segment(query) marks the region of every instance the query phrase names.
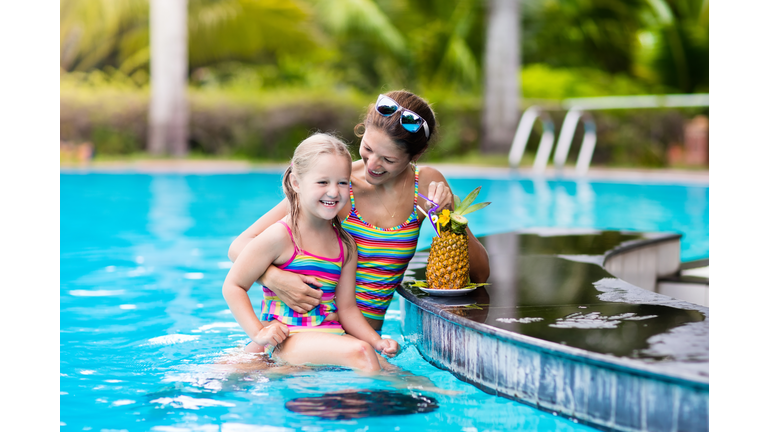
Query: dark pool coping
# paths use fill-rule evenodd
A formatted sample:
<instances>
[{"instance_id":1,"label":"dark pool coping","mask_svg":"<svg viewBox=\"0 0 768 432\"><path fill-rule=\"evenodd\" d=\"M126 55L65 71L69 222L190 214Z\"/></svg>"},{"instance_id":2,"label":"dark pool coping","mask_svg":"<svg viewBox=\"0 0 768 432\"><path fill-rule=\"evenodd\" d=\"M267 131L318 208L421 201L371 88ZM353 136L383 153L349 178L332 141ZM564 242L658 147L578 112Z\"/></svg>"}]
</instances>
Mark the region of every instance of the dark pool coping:
<instances>
[{"instance_id":1,"label":"dark pool coping","mask_svg":"<svg viewBox=\"0 0 768 432\"><path fill-rule=\"evenodd\" d=\"M627 241L616 247L606 252L603 256L603 263L605 263L609 258L651 245L682 239L682 234L678 233L654 232L642 232L644 238Z\"/></svg>"},{"instance_id":2,"label":"dark pool coping","mask_svg":"<svg viewBox=\"0 0 768 432\"><path fill-rule=\"evenodd\" d=\"M666 382L682 384L709 391L709 376L704 376L684 370L675 370L671 367L657 363L646 363L640 360L621 358L606 354L597 353L544 340L504 330L482 323L477 322L443 310L435 304L421 299L399 285L396 291L406 299L424 310L448 321L500 339L513 341L533 349L553 355L585 362L625 373L644 376ZM648 246L681 239L683 234L666 232L642 232L643 238L626 241L603 254L601 266L610 257ZM667 300L665 304L688 310L697 310L705 314L705 321L709 320L708 308L647 291L641 288L632 286L637 289L639 293L654 297L659 296ZM535 233L536 229L522 230L522 232Z\"/></svg>"},{"instance_id":3,"label":"dark pool coping","mask_svg":"<svg viewBox=\"0 0 768 432\"><path fill-rule=\"evenodd\" d=\"M500 339L513 341L524 345L535 350L596 365L621 372L651 377L655 379L673 383L692 384L695 388L708 389L710 379L688 373L673 374L668 371L660 371L658 367L652 364L646 364L640 361L630 361L609 355L592 352L578 348L567 346L504 330L485 324L476 322L443 310L431 303L423 301L406 290L398 286L397 292L409 301L426 311L448 321Z\"/></svg>"}]
</instances>

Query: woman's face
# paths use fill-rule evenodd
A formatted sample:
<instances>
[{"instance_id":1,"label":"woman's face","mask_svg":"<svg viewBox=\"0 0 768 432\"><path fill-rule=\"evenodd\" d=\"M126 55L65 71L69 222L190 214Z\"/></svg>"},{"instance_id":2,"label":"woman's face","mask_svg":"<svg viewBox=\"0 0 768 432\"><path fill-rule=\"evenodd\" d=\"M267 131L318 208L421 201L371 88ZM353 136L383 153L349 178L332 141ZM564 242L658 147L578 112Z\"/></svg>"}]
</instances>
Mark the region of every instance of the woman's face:
<instances>
[{"instance_id":1,"label":"woman's face","mask_svg":"<svg viewBox=\"0 0 768 432\"><path fill-rule=\"evenodd\" d=\"M360 148L360 154L365 166L365 177L368 183L375 185L381 185L398 177L408 166L412 159L409 155L398 146L387 134L376 128L368 128L365 132L362 138Z\"/></svg>"}]
</instances>

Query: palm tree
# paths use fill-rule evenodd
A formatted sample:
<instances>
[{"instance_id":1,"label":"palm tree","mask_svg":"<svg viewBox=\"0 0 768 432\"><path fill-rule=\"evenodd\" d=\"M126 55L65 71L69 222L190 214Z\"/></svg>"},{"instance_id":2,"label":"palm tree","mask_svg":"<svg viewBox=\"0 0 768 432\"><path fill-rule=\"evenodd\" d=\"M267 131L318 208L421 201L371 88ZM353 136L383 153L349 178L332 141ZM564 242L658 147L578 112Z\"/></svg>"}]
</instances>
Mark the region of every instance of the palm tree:
<instances>
[{"instance_id":1,"label":"palm tree","mask_svg":"<svg viewBox=\"0 0 768 432\"><path fill-rule=\"evenodd\" d=\"M517 0L490 0L487 18L488 22L487 41L485 57L485 81L483 115L483 134L481 144L481 150L486 153L500 153L508 150L511 145L518 119L518 107L520 94L519 75L520 56L518 4Z\"/></svg>"},{"instance_id":2,"label":"palm tree","mask_svg":"<svg viewBox=\"0 0 768 432\"><path fill-rule=\"evenodd\" d=\"M151 95L149 113L149 125L148 150L150 154L159 155L169 153L178 157L184 156L188 153L189 111L186 92L188 64L187 57L187 0L150 0Z\"/></svg>"}]
</instances>

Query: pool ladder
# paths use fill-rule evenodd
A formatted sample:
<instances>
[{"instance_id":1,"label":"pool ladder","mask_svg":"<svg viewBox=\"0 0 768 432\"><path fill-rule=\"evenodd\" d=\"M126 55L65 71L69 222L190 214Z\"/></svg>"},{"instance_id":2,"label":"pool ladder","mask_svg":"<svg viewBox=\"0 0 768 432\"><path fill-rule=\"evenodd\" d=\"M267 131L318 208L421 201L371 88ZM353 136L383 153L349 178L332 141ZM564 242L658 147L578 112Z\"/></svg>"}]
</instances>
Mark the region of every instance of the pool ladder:
<instances>
[{"instance_id":1,"label":"pool ladder","mask_svg":"<svg viewBox=\"0 0 768 432\"><path fill-rule=\"evenodd\" d=\"M562 107L568 110L563 122L555 150L553 163L557 172L562 172L579 120L584 124L584 134L576 165L576 174L582 176L586 174L590 166L597 138L595 122L587 110L612 109L629 109L687 107L698 107L709 106L708 94L671 94L661 95L620 96L568 99L562 101ZM550 117L543 108L534 105L525 110L518 125L509 154L509 163L512 168L518 168L533 127L537 119L541 121L543 130L532 169L534 174L539 175L544 173L551 153L554 140L554 125Z\"/></svg>"},{"instance_id":2,"label":"pool ladder","mask_svg":"<svg viewBox=\"0 0 768 432\"><path fill-rule=\"evenodd\" d=\"M554 125L549 115L541 108L537 106L530 106L523 114L515 134L509 155L509 162L511 167L518 168L533 127L537 119L541 119L543 130L533 165L533 173L538 174L543 174L550 156L554 139ZM596 143L596 127L592 116L580 108L576 107L569 110L565 117L555 151L553 162L557 171L561 171L565 164L579 120L584 123L584 135L577 160L576 171L578 175L585 175L589 168Z\"/></svg>"}]
</instances>

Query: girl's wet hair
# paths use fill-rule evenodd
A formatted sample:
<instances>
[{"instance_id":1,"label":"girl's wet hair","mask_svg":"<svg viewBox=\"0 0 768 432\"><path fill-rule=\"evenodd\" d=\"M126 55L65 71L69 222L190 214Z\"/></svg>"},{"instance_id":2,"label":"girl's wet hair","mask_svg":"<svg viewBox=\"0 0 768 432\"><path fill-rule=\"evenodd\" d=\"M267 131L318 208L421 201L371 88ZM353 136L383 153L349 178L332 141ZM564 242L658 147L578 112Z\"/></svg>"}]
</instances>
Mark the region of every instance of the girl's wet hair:
<instances>
[{"instance_id":1,"label":"girl's wet hair","mask_svg":"<svg viewBox=\"0 0 768 432\"><path fill-rule=\"evenodd\" d=\"M296 229L301 209L298 195L291 185L291 174L300 179L315 163L318 157L325 154L341 156L346 159L350 173L352 160L350 153L346 145L340 139L333 135L325 133L316 133L300 143L296 148L290 164L284 173L282 181L283 191L290 206L290 226L297 241L297 245L301 249L300 231ZM342 229L340 220L337 214L331 222L339 234L348 251L353 250L355 242L349 233Z\"/></svg>"},{"instance_id":2,"label":"girl's wet hair","mask_svg":"<svg viewBox=\"0 0 768 432\"><path fill-rule=\"evenodd\" d=\"M375 128L385 133L404 151L411 157L423 152L427 149L428 143L437 133L437 125L435 115L428 103L423 98L404 90L386 92L386 96L396 101L403 108L415 112L426 121L430 131L430 137L427 138L423 127L415 133L407 131L400 123L400 112L388 117L383 116L376 111L375 102L369 106L364 121L355 126L355 136L362 137L366 129Z\"/></svg>"}]
</instances>

